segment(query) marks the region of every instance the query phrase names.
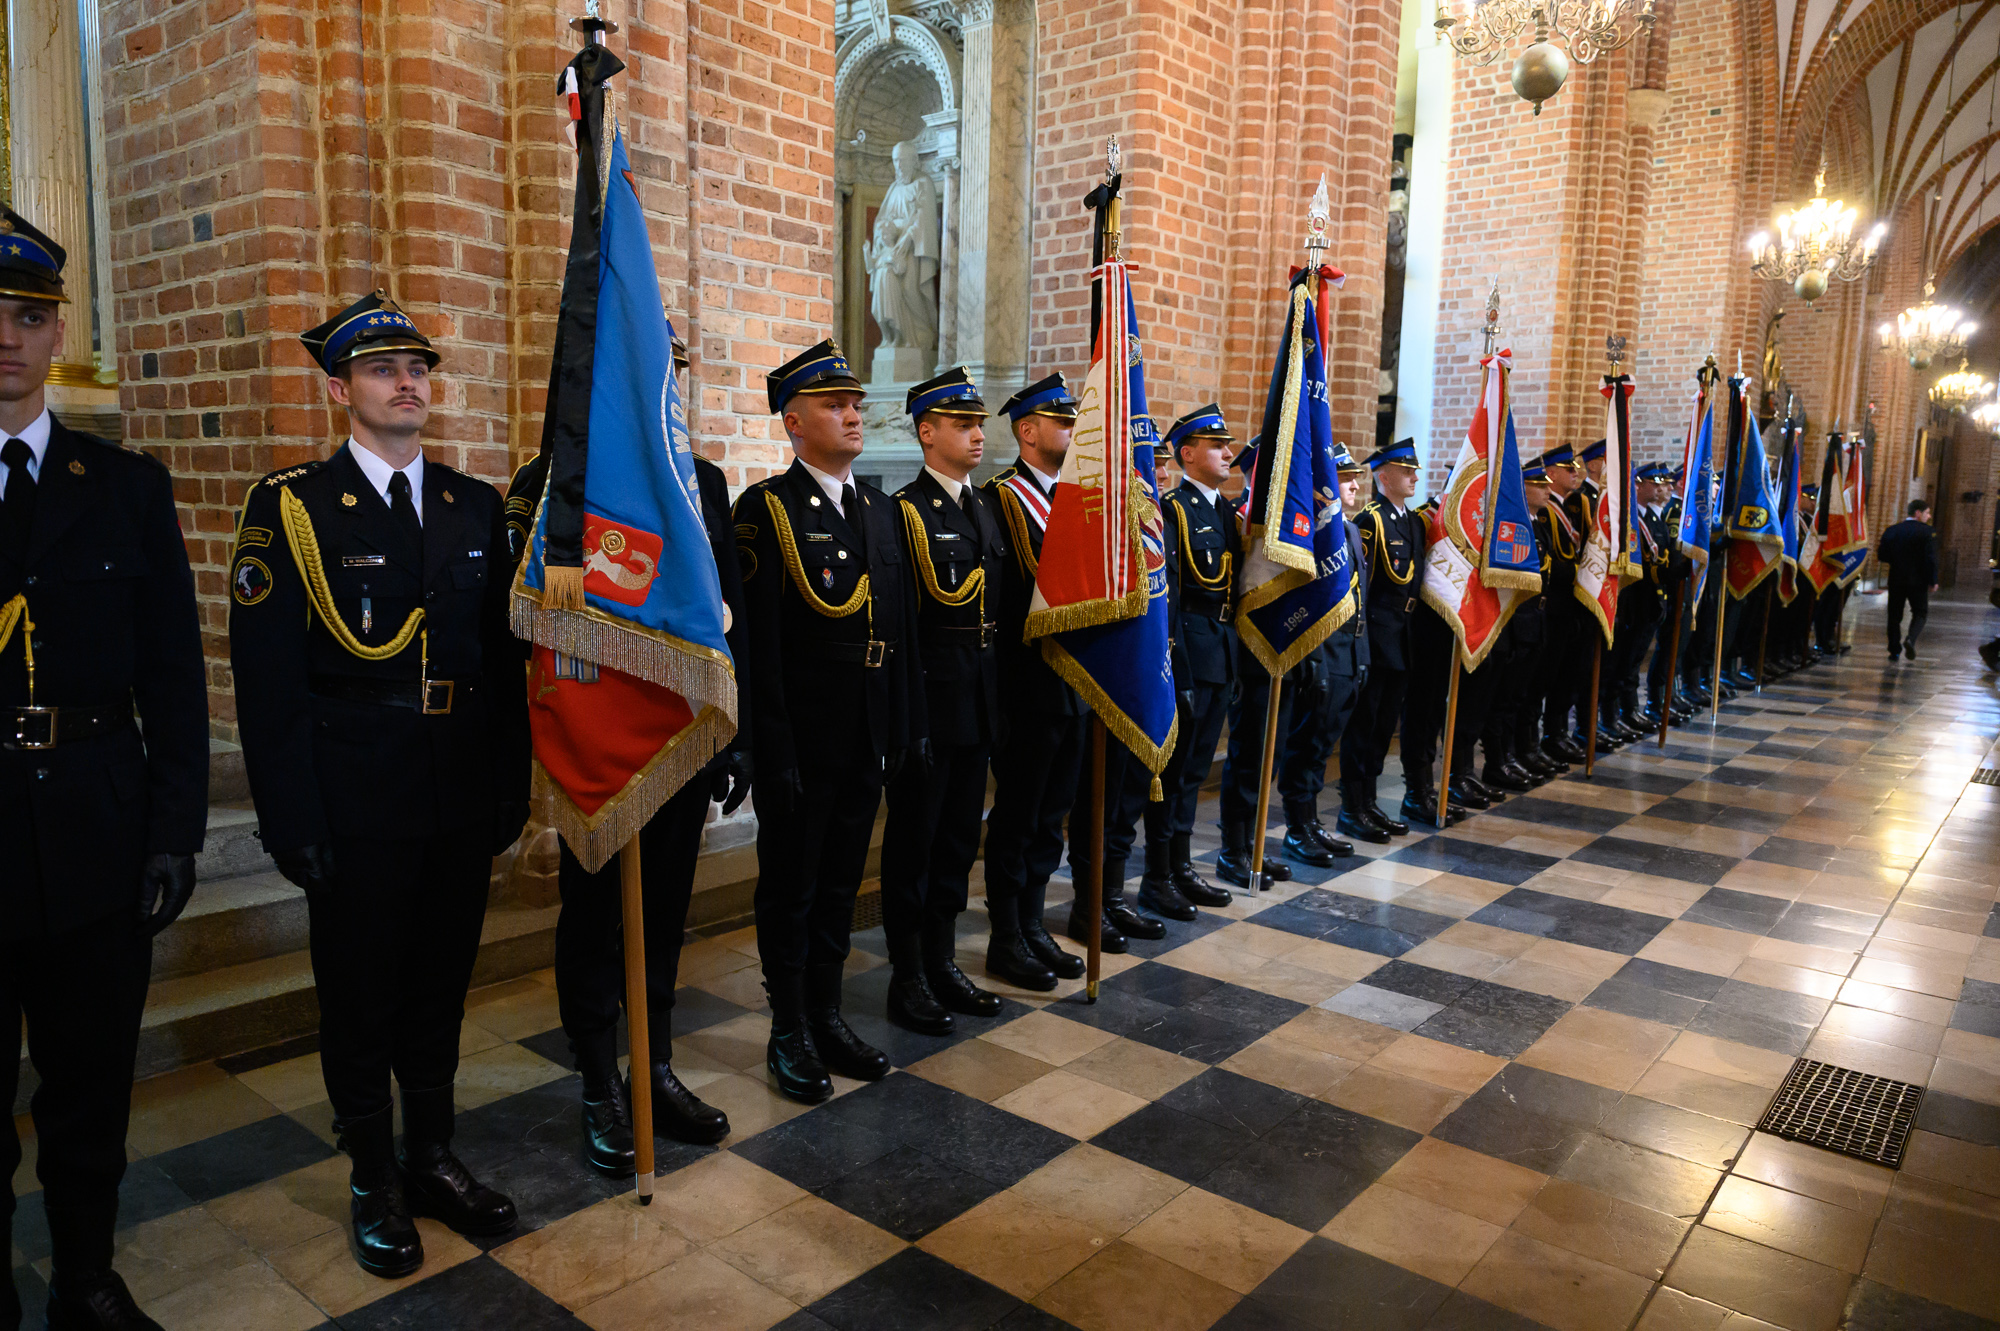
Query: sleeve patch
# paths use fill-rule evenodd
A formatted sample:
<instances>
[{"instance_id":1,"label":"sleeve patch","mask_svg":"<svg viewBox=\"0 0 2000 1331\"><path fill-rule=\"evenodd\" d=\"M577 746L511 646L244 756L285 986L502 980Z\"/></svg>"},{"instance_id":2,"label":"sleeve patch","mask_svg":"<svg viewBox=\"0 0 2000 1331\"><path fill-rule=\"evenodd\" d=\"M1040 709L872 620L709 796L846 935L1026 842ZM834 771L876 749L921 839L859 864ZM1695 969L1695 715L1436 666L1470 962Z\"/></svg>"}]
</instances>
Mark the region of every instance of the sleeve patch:
<instances>
[{"instance_id":1,"label":"sleeve patch","mask_svg":"<svg viewBox=\"0 0 2000 1331\"><path fill-rule=\"evenodd\" d=\"M274 535L271 529L256 527L245 527L239 534L237 542L238 549L270 546Z\"/></svg>"},{"instance_id":2,"label":"sleeve patch","mask_svg":"<svg viewBox=\"0 0 2000 1331\"><path fill-rule=\"evenodd\" d=\"M246 556L238 558L232 577L232 590L235 601L242 606L253 606L267 597L272 589L272 578L268 567L259 559Z\"/></svg>"}]
</instances>

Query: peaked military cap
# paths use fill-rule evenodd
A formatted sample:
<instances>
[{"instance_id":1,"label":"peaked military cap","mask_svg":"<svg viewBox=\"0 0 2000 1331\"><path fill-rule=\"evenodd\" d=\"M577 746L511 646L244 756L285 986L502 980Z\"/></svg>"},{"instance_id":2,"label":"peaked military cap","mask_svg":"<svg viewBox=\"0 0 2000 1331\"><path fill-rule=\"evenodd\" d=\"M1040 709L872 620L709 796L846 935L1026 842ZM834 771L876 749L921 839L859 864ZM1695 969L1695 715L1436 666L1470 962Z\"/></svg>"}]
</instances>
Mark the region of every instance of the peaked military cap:
<instances>
[{"instance_id":1,"label":"peaked military cap","mask_svg":"<svg viewBox=\"0 0 2000 1331\"><path fill-rule=\"evenodd\" d=\"M1817 499L1820 492L1820 487L1816 484L1807 484L1802 486L1800 492L1802 497L1807 498Z\"/></svg>"},{"instance_id":2,"label":"peaked military cap","mask_svg":"<svg viewBox=\"0 0 2000 1331\"><path fill-rule=\"evenodd\" d=\"M1579 461L1585 462L1604 459L1607 454L1607 439L1600 439L1585 447L1577 456Z\"/></svg>"},{"instance_id":3,"label":"peaked military cap","mask_svg":"<svg viewBox=\"0 0 2000 1331\"><path fill-rule=\"evenodd\" d=\"M1650 463L1640 466L1634 473L1635 480L1641 482L1652 482L1660 479L1665 469L1662 463Z\"/></svg>"},{"instance_id":4,"label":"peaked military cap","mask_svg":"<svg viewBox=\"0 0 2000 1331\"><path fill-rule=\"evenodd\" d=\"M1001 408L1001 412L1017 422L1030 415L1043 415L1062 420L1074 420L1077 414L1077 403L1067 388L1062 374L1058 371L1024 388L1012 396Z\"/></svg>"},{"instance_id":5,"label":"peaked military cap","mask_svg":"<svg viewBox=\"0 0 2000 1331\"><path fill-rule=\"evenodd\" d=\"M1333 446L1332 453L1337 473L1344 475L1356 475L1366 470L1365 466L1354 458L1346 444L1337 442Z\"/></svg>"},{"instance_id":6,"label":"peaked military cap","mask_svg":"<svg viewBox=\"0 0 2000 1331\"><path fill-rule=\"evenodd\" d=\"M408 316L378 289L345 309L326 322L300 335L301 341L326 374L333 374L341 364L360 356L393 351L411 351L422 355L433 369L440 362L440 356Z\"/></svg>"},{"instance_id":7,"label":"peaked military cap","mask_svg":"<svg viewBox=\"0 0 2000 1331\"><path fill-rule=\"evenodd\" d=\"M772 414L781 413L792 398L802 393L848 392L861 393L864 389L839 347L829 338L782 365L767 375L767 397Z\"/></svg>"},{"instance_id":8,"label":"peaked military cap","mask_svg":"<svg viewBox=\"0 0 2000 1331\"><path fill-rule=\"evenodd\" d=\"M1539 458L1523 466L1522 473L1524 483L1545 486L1549 484L1545 468Z\"/></svg>"},{"instance_id":9,"label":"peaked military cap","mask_svg":"<svg viewBox=\"0 0 2000 1331\"><path fill-rule=\"evenodd\" d=\"M1544 452L1537 461L1546 469L1561 467L1572 471L1576 470L1577 465L1572 446L1563 443Z\"/></svg>"},{"instance_id":10,"label":"peaked military cap","mask_svg":"<svg viewBox=\"0 0 2000 1331\"><path fill-rule=\"evenodd\" d=\"M68 258L65 249L10 208L0 206L0 295L62 303L67 303L61 274Z\"/></svg>"},{"instance_id":11,"label":"peaked military cap","mask_svg":"<svg viewBox=\"0 0 2000 1331\"><path fill-rule=\"evenodd\" d=\"M961 365L911 388L906 395L906 409L914 421L929 412L984 419L990 414L967 368Z\"/></svg>"},{"instance_id":12,"label":"peaked military cap","mask_svg":"<svg viewBox=\"0 0 2000 1331\"><path fill-rule=\"evenodd\" d=\"M1218 404L1211 403L1183 414L1171 424L1166 434L1166 444L1177 452L1182 441L1198 438L1220 438L1233 440L1234 436L1228 430Z\"/></svg>"},{"instance_id":13,"label":"peaked military cap","mask_svg":"<svg viewBox=\"0 0 2000 1331\"><path fill-rule=\"evenodd\" d=\"M1367 464L1372 470L1379 471L1384 465L1397 465L1415 468L1419 466L1419 459L1413 438L1405 438L1374 452L1367 460Z\"/></svg>"}]
</instances>

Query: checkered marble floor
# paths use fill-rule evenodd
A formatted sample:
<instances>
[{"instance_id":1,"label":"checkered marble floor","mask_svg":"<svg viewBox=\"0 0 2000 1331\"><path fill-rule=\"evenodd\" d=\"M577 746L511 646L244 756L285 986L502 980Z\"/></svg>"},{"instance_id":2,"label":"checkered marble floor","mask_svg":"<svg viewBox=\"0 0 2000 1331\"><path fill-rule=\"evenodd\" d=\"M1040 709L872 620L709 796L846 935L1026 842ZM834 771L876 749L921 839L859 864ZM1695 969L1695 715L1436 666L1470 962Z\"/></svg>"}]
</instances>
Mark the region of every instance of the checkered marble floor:
<instances>
[{"instance_id":1,"label":"checkered marble floor","mask_svg":"<svg viewBox=\"0 0 2000 1331\"><path fill-rule=\"evenodd\" d=\"M880 931L859 936L846 987L852 1024L888 1051L899 1070L809 1111L775 1097L761 1069L766 1024L749 930L690 945L675 1020L676 1067L736 1128L720 1150L662 1144L660 1197L648 1209L580 1164L575 1090L548 974L473 994L459 1082L461 1155L520 1205L519 1231L480 1245L424 1223L428 1265L393 1284L362 1275L348 1255L344 1178L313 1053L282 1049L178 1072L138 1087L118 1266L168 1328L842 1328L1560 1328L1564 1330L1994 1326L2000 1303L2000 788L1968 783L1976 768L1999 767L2000 701L1970 651L1994 617L1969 603L1935 607L1922 663L1884 664L1876 601L1853 655L1723 707L1721 728L1691 727L1435 834L1403 838L1200 918L1107 963L1100 1002L1011 992L1003 1015L933 1041L886 1024ZM1800 1054L1930 1087L1904 1167L1893 1172L1751 1131L1794 1056ZM11 1261L33 1308L47 1267L39 1198L25 1195ZM960 960L977 975L984 913L965 916ZM32 1142L16 1187L34 1187Z\"/></svg>"}]
</instances>

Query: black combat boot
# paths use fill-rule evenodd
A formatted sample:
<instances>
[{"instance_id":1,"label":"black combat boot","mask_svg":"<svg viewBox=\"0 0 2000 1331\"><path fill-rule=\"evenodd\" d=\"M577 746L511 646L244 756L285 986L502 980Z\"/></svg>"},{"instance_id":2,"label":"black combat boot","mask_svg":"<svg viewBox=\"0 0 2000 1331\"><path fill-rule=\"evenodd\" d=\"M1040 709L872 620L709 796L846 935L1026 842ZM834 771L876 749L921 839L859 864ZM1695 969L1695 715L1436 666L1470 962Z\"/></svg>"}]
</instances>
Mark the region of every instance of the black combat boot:
<instances>
[{"instance_id":1,"label":"black combat boot","mask_svg":"<svg viewBox=\"0 0 2000 1331\"><path fill-rule=\"evenodd\" d=\"M1109 954L1121 954L1129 951L1129 943L1113 913L1113 902L1123 905L1122 885L1127 865L1126 860L1114 860L1107 857L1103 862L1100 883L1100 951ZM1084 870L1072 858L1072 879L1076 887L1065 930L1068 937L1088 948L1089 913L1084 903L1081 882Z\"/></svg>"},{"instance_id":2,"label":"black combat boot","mask_svg":"<svg viewBox=\"0 0 2000 1331\"><path fill-rule=\"evenodd\" d=\"M424 1259L421 1238L408 1209L395 1160L392 1107L387 1107L359 1119L335 1122L339 1146L352 1160L350 1180L351 1212L358 1262L369 1273L391 1279L409 1275L420 1267Z\"/></svg>"},{"instance_id":3,"label":"black combat boot","mask_svg":"<svg viewBox=\"0 0 2000 1331\"><path fill-rule=\"evenodd\" d=\"M730 1122L723 1111L704 1102L677 1077L671 1064L670 1011L656 1011L649 1016L649 1033L652 1050L666 1052L667 1058L656 1054L650 1059L653 1124L655 1131L681 1142L694 1145L712 1145L722 1142L730 1133Z\"/></svg>"},{"instance_id":4,"label":"black combat boot","mask_svg":"<svg viewBox=\"0 0 2000 1331\"><path fill-rule=\"evenodd\" d=\"M1363 814L1374 821L1391 836L1399 837L1408 835L1410 830L1408 822L1386 815L1379 804L1378 778L1371 778L1367 781Z\"/></svg>"},{"instance_id":5,"label":"black combat boot","mask_svg":"<svg viewBox=\"0 0 2000 1331\"><path fill-rule=\"evenodd\" d=\"M788 974L778 978L766 973L765 986L772 1016L767 1052L767 1065L781 1094L797 1102L810 1105L820 1103L831 1097L833 1087L806 1020L802 977Z\"/></svg>"},{"instance_id":6,"label":"black combat boot","mask_svg":"<svg viewBox=\"0 0 2000 1331\"><path fill-rule=\"evenodd\" d=\"M1192 863L1191 852L1191 833L1173 833L1169 845L1169 880L1177 895L1198 906L1220 907L1228 905L1234 898L1229 891L1198 876Z\"/></svg>"},{"instance_id":7,"label":"black combat boot","mask_svg":"<svg viewBox=\"0 0 2000 1331\"><path fill-rule=\"evenodd\" d=\"M1467 773L1452 776L1447 786L1451 802L1473 810L1484 810L1490 808L1494 801L1490 799L1481 791Z\"/></svg>"},{"instance_id":8,"label":"black combat boot","mask_svg":"<svg viewBox=\"0 0 2000 1331\"><path fill-rule=\"evenodd\" d=\"M1183 895L1174 882L1174 859L1171 844L1149 841L1146 847L1146 866L1138 892L1138 902L1146 909L1159 916L1181 922L1188 922L1197 918L1198 910ZM1153 938L1165 937L1165 925L1154 921L1157 931L1149 936Z\"/></svg>"},{"instance_id":9,"label":"black combat boot","mask_svg":"<svg viewBox=\"0 0 2000 1331\"><path fill-rule=\"evenodd\" d=\"M1046 882L1024 892L1019 902L1020 912L1019 922L1020 936L1030 955L1059 979L1074 979L1084 977L1086 961L1063 950L1047 932L1044 919L1046 907Z\"/></svg>"},{"instance_id":10,"label":"black combat boot","mask_svg":"<svg viewBox=\"0 0 2000 1331\"><path fill-rule=\"evenodd\" d=\"M599 1173L612 1178L629 1178L635 1173L635 1138L623 1081L617 1066L615 1030L596 1033L583 1039L570 1039L577 1068L582 1080L581 1115L586 1163Z\"/></svg>"},{"instance_id":11,"label":"black combat boot","mask_svg":"<svg viewBox=\"0 0 2000 1331\"><path fill-rule=\"evenodd\" d=\"M920 936L923 955L923 965L930 990L940 1005L950 1012L985 1018L996 1017L1003 1010L1000 996L977 988L961 971L956 962L956 937L954 920L948 919L931 919L924 922Z\"/></svg>"},{"instance_id":12,"label":"black combat boot","mask_svg":"<svg viewBox=\"0 0 2000 1331\"><path fill-rule=\"evenodd\" d=\"M163 1331L161 1324L145 1314L137 1305L120 1276L109 1268L77 1273L66 1268L56 1272L50 1282L46 1318L50 1331Z\"/></svg>"},{"instance_id":13,"label":"black combat boot","mask_svg":"<svg viewBox=\"0 0 2000 1331\"><path fill-rule=\"evenodd\" d=\"M407 1202L416 1214L433 1216L458 1233L474 1237L496 1236L514 1229L517 1220L516 1209L511 1199L476 1180L450 1149L454 1119L453 1086L401 1091L404 1132L399 1164Z\"/></svg>"},{"instance_id":14,"label":"black combat boot","mask_svg":"<svg viewBox=\"0 0 2000 1331\"><path fill-rule=\"evenodd\" d=\"M1334 861L1334 853L1313 830L1318 826L1316 809L1309 803L1301 805L1288 803L1285 808L1286 831L1282 846L1284 854L1297 862L1318 868L1330 868Z\"/></svg>"},{"instance_id":15,"label":"black combat boot","mask_svg":"<svg viewBox=\"0 0 2000 1331\"><path fill-rule=\"evenodd\" d=\"M813 1043L826 1069L839 1075L862 1081L880 1080L891 1069L888 1058L853 1032L840 1014L843 962L827 962L808 967L804 977L807 1025L811 1032Z\"/></svg>"},{"instance_id":16,"label":"black combat boot","mask_svg":"<svg viewBox=\"0 0 2000 1331\"><path fill-rule=\"evenodd\" d=\"M1013 901L994 902L989 896L988 903L990 934L984 967L990 975L1015 987L1032 991L1048 991L1057 987L1057 976L1028 949L1020 928L1018 909Z\"/></svg>"},{"instance_id":17,"label":"black combat boot","mask_svg":"<svg viewBox=\"0 0 2000 1331\"><path fill-rule=\"evenodd\" d=\"M1107 916L1129 938L1154 941L1164 938L1166 930L1162 920L1140 913L1127 899L1123 880L1113 883L1107 876L1105 886L1105 907ZM1145 847L1146 864L1139 891L1139 903L1158 914L1162 913L1147 900L1149 884L1170 882L1169 848L1166 843L1148 840Z\"/></svg>"},{"instance_id":18,"label":"black combat boot","mask_svg":"<svg viewBox=\"0 0 2000 1331\"><path fill-rule=\"evenodd\" d=\"M1341 835L1373 844L1385 844L1391 839L1387 827L1368 816L1368 807L1362 787L1343 781L1341 787L1341 808L1336 820L1336 829Z\"/></svg>"},{"instance_id":19,"label":"black combat boot","mask_svg":"<svg viewBox=\"0 0 2000 1331\"><path fill-rule=\"evenodd\" d=\"M889 949L892 972L886 1000L887 1017L891 1022L915 1033L932 1036L944 1036L952 1033L956 1027L951 1015L931 992L924 969L920 940L913 935L890 938Z\"/></svg>"}]
</instances>

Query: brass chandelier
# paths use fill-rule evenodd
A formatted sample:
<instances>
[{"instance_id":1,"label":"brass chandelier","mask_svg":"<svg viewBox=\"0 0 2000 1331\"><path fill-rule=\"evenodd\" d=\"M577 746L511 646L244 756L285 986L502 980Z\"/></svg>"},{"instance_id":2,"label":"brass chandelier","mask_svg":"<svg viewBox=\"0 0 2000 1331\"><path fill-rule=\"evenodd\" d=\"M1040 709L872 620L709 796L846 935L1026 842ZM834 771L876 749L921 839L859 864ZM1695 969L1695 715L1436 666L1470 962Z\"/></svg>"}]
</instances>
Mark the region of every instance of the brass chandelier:
<instances>
[{"instance_id":1,"label":"brass chandelier","mask_svg":"<svg viewBox=\"0 0 2000 1331\"><path fill-rule=\"evenodd\" d=\"M1991 433L2000 434L2000 403L1988 403L1970 412L1970 418L1974 424Z\"/></svg>"},{"instance_id":2,"label":"brass chandelier","mask_svg":"<svg viewBox=\"0 0 2000 1331\"><path fill-rule=\"evenodd\" d=\"M1882 348L1904 356L1913 369L1926 370L1936 359L1948 359L1963 353L1967 340L1979 326L1954 307L1937 304L1933 299L1936 284L1927 279L1922 302L1901 312L1892 323L1884 322L1879 329Z\"/></svg>"},{"instance_id":3,"label":"brass chandelier","mask_svg":"<svg viewBox=\"0 0 2000 1331\"><path fill-rule=\"evenodd\" d=\"M1570 59L1587 64L1605 52L1623 47L1641 31L1651 31L1656 21L1655 0L1642 0L1633 27L1622 26L1629 0L1438 0L1435 26L1440 40L1448 40L1454 52L1481 65L1491 65L1531 23L1535 26L1535 41L1515 60L1510 81L1517 95L1533 104L1534 114L1561 89L1568 75ZM1561 39L1568 51L1550 41L1551 35Z\"/></svg>"},{"instance_id":4,"label":"brass chandelier","mask_svg":"<svg viewBox=\"0 0 2000 1331\"><path fill-rule=\"evenodd\" d=\"M1945 412L1961 411L1971 404L1992 396L1995 385L1976 372L1970 371L1965 360L1962 356L1959 371L1941 377L1931 389L1930 398L1934 405Z\"/></svg>"},{"instance_id":5,"label":"brass chandelier","mask_svg":"<svg viewBox=\"0 0 2000 1331\"><path fill-rule=\"evenodd\" d=\"M1859 278L1873 263L1887 229L1879 222L1861 237L1854 234L1859 211L1839 200L1828 200L1824 193L1826 165L1823 157L1815 179L1815 197L1804 205L1781 212L1775 220L1775 231L1760 232L1749 240L1753 272L1768 279L1787 282L1809 306L1826 294L1832 276L1850 282Z\"/></svg>"}]
</instances>

